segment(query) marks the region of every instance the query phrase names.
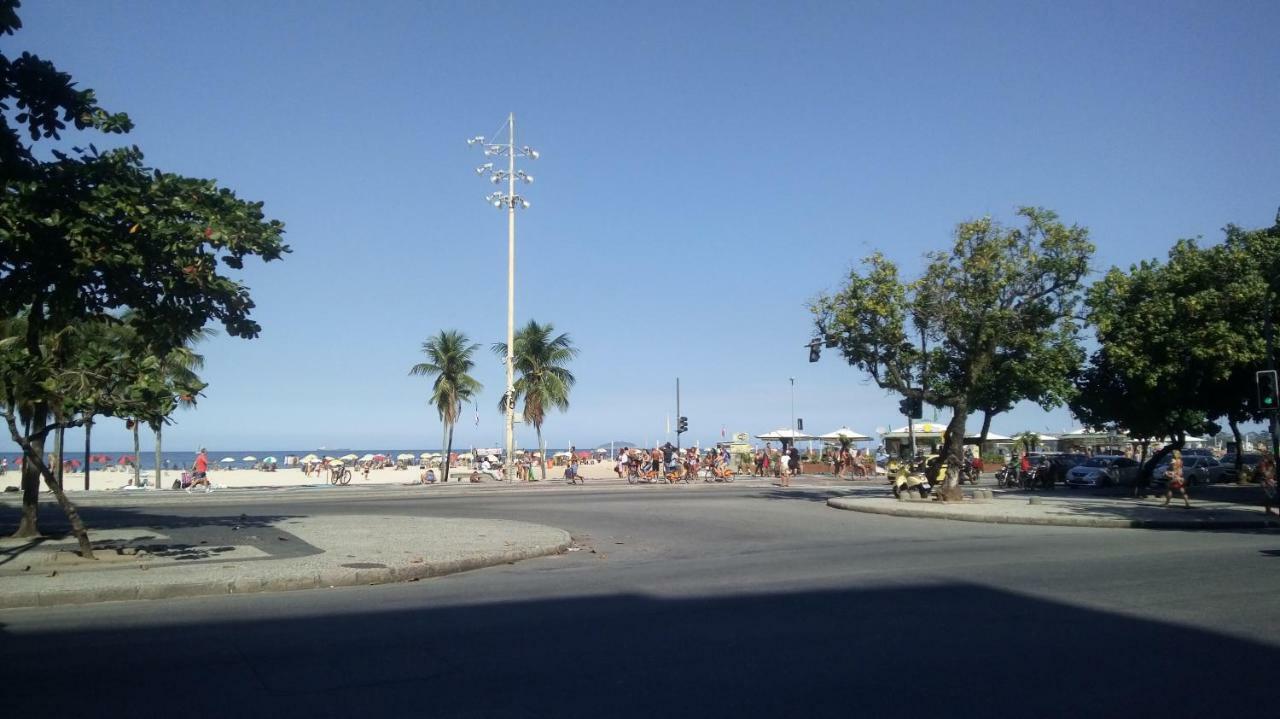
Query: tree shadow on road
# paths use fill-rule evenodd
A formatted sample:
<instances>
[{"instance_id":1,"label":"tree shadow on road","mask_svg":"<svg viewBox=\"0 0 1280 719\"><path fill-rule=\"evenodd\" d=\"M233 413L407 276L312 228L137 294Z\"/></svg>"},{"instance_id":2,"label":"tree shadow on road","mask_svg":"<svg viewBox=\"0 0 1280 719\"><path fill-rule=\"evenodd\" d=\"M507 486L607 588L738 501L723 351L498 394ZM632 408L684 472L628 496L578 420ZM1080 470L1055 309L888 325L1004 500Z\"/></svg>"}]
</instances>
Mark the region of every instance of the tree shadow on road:
<instances>
[{"instance_id":1,"label":"tree shadow on road","mask_svg":"<svg viewBox=\"0 0 1280 719\"><path fill-rule=\"evenodd\" d=\"M431 582L412 586L346 590L311 608L304 593L296 597L306 616L293 615L245 616L241 597L225 598L203 610L212 622L174 621L189 605L179 602L138 603L138 611L170 617L151 625L79 632L63 628L0 634L0 657L16 690L5 702L15 717L41 707L54 694L67 715L147 716L176 711L185 716L225 714L228 707L252 708L253 714L310 716L781 717L871 716L1190 717L1250 715L1275 701L1269 681L1240 681L1240 669L1277 666L1278 647L1206 630L961 583L672 599L632 594L455 606L430 606ZM136 672L123 684L113 672L79 671L74 684L43 669L56 663L71 672L66 659L108 647L113 666L201 667L204 679L175 682L169 672ZM1194 666L1195 681L1168 679L1184 676Z\"/></svg>"},{"instance_id":2,"label":"tree shadow on road","mask_svg":"<svg viewBox=\"0 0 1280 719\"><path fill-rule=\"evenodd\" d=\"M288 522L303 518L303 515L237 513L224 507L207 507L204 515L179 515L162 512L163 508L86 506L78 508L89 529L89 535L95 551L121 552L141 550L156 557L179 561L214 560L236 545L253 545L272 558L306 556L320 551L288 531ZM52 550L54 543L70 538L70 528L61 512L56 506L42 506L40 521L41 537L25 540L7 540L0 547L0 566L32 552ZM21 509L16 506L0 505L0 537L7 537L17 525Z\"/></svg>"}]
</instances>

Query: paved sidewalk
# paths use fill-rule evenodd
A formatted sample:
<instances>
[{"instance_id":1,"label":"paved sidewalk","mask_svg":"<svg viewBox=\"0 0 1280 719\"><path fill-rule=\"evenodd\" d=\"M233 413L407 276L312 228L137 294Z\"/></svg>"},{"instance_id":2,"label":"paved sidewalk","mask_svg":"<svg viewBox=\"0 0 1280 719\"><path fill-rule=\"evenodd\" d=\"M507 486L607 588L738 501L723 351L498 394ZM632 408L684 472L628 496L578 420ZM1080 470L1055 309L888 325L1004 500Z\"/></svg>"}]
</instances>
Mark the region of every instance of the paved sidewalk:
<instances>
[{"instance_id":1,"label":"paved sidewalk","mask_svg":"<svg viewBox=\"0 0 1280 719\"><path fill-rule=\"evenodd\" d=\"M996 490L990 500L972 500L973 490L965 489L966 500L958 504L916 499L901 501L889 496L850 496L831 498L826 504L837 509L893 516L1010 524L1119 528L1175 529L1247 529L1280 528L1276 517L1266 517L1260 507L1230 502L1193 499L1190 510L1177 501L1168 507L1162 507L1163 497L1142 499L1074 494L1035 494L1017 491L1007 492Z\"/></svg>"},{"instance_id":2,"label":"paved sidewalk","mask_svg":"<svg viewBox=\"0 0 1280 719\"><path fill-rule=\"evenodd\" d=\"M91 530L97 560L80 559L74 537L53 540L0 539L0 608L320 588L415 580L563 552L570 546L570 535L562 529L515 521L374 516L295 517L238 515L229 512L227 516L205 518L140 515L139 527L119 522L112 528Z\"/></svg>"}]
</instances>

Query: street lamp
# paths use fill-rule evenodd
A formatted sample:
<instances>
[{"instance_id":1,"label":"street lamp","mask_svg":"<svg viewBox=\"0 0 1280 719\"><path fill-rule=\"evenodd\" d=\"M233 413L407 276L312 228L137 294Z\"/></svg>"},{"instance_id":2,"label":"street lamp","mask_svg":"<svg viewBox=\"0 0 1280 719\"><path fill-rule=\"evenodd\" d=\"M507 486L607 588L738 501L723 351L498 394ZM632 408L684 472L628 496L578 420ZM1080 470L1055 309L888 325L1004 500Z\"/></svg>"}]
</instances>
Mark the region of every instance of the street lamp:
<instances>
[{"instance_id":1,"label":"street lamp","mask_svg":"<svg viewBox=\"0 0 1280 719\"><path fill-rule=\"evenodd\" d=\"M492 184L501 185L504 181L508 184L506 194L496 190L485 198L496 208L506 208L508 215L508 298L505 408L506 412L505 433L505 458L504 473L507 480L514 480L514 412L515 408L514 375L514 305L515 243L515 211L517 207L528 208L531 203L514 192L517 179L527 184L533 183L533 177L522 170L516 171L515 162L517 155L536 160L540 156L537 151L527 146L517 148L515 144L514 114L510 113L506 123L495 133L499 138L505 129L508 135L507 142L486 142L485 136L477 136L467 140L468 146L479 146L483 151L485 157L507 158L507 169L495 168L494 162L488 162L476 168L476 174L483 176L488 175Z\"/></svg>"}]
</instances>

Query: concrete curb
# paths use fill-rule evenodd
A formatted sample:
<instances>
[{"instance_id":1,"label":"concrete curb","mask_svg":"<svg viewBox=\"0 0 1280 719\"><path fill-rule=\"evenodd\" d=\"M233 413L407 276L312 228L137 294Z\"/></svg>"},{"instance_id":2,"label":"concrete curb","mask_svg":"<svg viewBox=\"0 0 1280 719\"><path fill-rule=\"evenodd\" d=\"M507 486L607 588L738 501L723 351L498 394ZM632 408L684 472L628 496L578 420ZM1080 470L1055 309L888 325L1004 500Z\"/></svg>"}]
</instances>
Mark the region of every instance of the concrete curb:
<instances>
[{"instance_id":1,"label":"concrete curb","mask_svg":"<svg viewBox=\"0 0 1280 719\"><path fill-rule=\"evenodd\" d=\"M828 506L841 510L900 517L936 519L1002 524L1136 529L1197 529L1204 530L1227 529L1280 529L1280 522L1264 520L1163 520L1046 516L1020 516L1000 514L972 514L956 511L914 509L907 506L873 504L865 500L842 498L832 498L827 501Z\"/></svg>"},{"instance_id":2,"label":"concrete curb","mask_svg":"<svg viewBox=\"0 0 1280 719\"><path fill-rule=\"evenodd\" d=\"M147 599L160 599L357 586L409 581L440 576L511 563L522 560L565 553L571 544L570 533L557 529L563 539L554 543L545 543L454 560L441 560L391 567L354 569L339 567L269 578L243 577L226 580L206 580L196 579L160 584L130 584L96 588L56 589L0 594L0 609L50 606Z\"/></svg>"}]
</instances>

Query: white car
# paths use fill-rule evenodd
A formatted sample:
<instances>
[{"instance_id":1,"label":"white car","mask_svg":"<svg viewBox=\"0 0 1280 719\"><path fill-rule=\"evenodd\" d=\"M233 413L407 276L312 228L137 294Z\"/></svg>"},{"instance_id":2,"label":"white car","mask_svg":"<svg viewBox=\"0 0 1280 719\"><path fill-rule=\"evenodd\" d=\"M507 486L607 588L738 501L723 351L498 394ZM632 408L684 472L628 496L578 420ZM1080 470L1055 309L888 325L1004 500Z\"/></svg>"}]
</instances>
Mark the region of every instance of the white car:
<instances>
[{"instance_id":1,"label":"white car","mask_svg":"<svg viewBox=\"0 0 1280 719\"><path fill-rule=\"evenodd\" d=\"M1131 483L1136 478L1140 463L1127 457L1115 455L1102 455L1093 457L1067 471L1065 483L1070 487L1103 487Z\"/></svg>"},{"instance_id":2,"label":"white car","mask_svg":"<svg viewBox=\"0 0 1280 719\"><path fill-rule=\"evenodd\" d=\"M1212 484L1223 480L1223 475L1229 468L1210 456L1183 454L1183 478L1190 485ZM1165 459L1153 472L1153 479L1158 483L1164 481L1165 474L1169 468L1169 460Z\"/></svg>"}]
</instances>

